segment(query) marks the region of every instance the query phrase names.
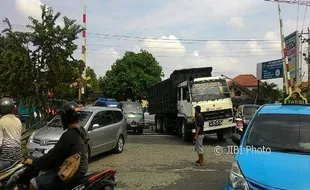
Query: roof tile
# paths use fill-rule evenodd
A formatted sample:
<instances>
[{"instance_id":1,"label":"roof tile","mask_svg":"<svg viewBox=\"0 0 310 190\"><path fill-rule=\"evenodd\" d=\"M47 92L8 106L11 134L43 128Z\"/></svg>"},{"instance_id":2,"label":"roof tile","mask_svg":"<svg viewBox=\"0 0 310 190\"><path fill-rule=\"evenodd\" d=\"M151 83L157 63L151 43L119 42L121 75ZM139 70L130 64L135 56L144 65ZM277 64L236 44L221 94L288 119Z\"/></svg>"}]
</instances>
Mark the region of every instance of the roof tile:
<instances>
[{"instance_id":1,"label":"roof tile","mask_svg":"<svg viewBox=\"0 0 310 190\"><path fill-rule=\"evenodd\" d=\"M233 81L243 86L248 87L253 87L257 86L257 81L256 77L252 74L243 74L239 75L234 78L233 77ZM232 81L229 81L228 83L229 87L232 83ZM263 85L262 81L261 83L260 81L260 85Z\"/></svg>"}]
</instances>

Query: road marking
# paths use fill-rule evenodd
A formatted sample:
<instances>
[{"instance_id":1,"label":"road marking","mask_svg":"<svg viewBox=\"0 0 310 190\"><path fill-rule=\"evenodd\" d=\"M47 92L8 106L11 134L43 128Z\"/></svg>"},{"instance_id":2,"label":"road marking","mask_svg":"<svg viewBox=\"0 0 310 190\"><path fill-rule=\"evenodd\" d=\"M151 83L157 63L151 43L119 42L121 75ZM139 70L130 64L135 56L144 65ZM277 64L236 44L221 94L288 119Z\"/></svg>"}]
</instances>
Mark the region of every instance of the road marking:
<instances>
[{"instance_id":1,"label":"road marking","mask_svg":"<svg viewBox=\"0 0 310 190\"><path fill-rule=\"evenodd\" d=\"M220 172L223 170L218 170L209 168L201 169L189 167L181 169L173 169L173 171L191 171L206 172ZM223 171L227 172L229 171L225 170Z\"/></svg>"},{"instance_id":2,"label":"road marking","mask_svg":"<svg viewBox=\"0 0 310 190\"><path fill-rule=\"evenodd\" d=\"M173 137L173 135L166 135L162 134L150 133L145 133L141 136L143 137L144 136L156 137L160 136L167 137Z\"/></svg>"}]
</instances>

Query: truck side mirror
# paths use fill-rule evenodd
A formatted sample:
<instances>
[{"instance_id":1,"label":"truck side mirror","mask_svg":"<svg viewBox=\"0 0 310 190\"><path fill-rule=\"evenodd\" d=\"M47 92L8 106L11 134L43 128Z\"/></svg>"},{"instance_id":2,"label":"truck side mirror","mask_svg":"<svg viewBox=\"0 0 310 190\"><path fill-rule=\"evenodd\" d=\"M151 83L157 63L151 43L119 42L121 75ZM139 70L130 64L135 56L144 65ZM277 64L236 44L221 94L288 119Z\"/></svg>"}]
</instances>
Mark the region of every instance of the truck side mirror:
<instances>
[{"instance_id":1,"label":"truck side mirror","mask_svg":"<svg viewBox=\"0 0 310 190\"><path fill-rule=\"evenodd\" d=\"M186 102L190 102L190 94L188 90L185 94L186 97L184 98L188 101Z\"/></svg>"}]
</instances>

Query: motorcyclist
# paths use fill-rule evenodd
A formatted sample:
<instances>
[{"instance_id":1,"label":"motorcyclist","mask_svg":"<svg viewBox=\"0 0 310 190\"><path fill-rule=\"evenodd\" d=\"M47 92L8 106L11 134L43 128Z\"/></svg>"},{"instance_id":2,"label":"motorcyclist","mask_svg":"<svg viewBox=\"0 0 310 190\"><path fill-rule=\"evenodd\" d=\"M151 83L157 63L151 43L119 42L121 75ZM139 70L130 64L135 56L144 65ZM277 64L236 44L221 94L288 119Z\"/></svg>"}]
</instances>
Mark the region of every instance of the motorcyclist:
<instances>
[{"instance_id":1,"label":"motorcyclist","mask_svg":"<svg viewBox=\"0 0 310 190\"><path fill-rule=\"evenodd\" d=\"M71 181L78 178L83 177L86 173L88 168L87 147L86 143L88 138L87 133L79 124L80 113L78 104L74 102L69 102L64 104L62 109L57 113L59 114L63 124L63 129L67 131L64 132L55 146L46 154L39 158L31 159L28 158L25 162L25 164L31 165L38 170L47 172L34 178L30 182L30 190L39 189L48 189L52 190L57 189L63 189L65 184L57 175L59 168L67 158L73 155L78 152L82 152L81 157L81 161L77 172Z\"/></svg>"},{"instance_id":2,"label":"motorcyclist","mask_svg":"<svg viewBox=\"0 0 310 190\"><path fill-rule=\"evenodd\" d=\"M0 101L0 113L2 116L0 119L0 172L11 166L15 163L19 161L21 161L22 156L21 149L21 142L22 124L20 120L13 113L14 106L14 102L13 99L9 98L2 98Z\"/></svg>"}]
</instances>

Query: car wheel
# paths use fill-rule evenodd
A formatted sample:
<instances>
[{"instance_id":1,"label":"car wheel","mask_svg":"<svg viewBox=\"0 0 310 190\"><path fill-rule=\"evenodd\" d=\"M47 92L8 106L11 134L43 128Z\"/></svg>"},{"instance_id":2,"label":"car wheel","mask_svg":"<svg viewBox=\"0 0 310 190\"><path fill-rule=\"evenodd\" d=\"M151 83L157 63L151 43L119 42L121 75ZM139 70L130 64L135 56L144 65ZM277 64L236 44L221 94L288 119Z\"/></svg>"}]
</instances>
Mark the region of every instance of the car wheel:
<instances>
[{"instance_id":1,"label":"car wheel","mask_svg":"<svg viewBox=\"0 0 310 190\"><path fill-rule=\"evenodd\" d=\"M143 134L143 128L139 128L141 129L138 129L138 133L141 134Z\"/></svg>"},{"instance_id":2,"label":"car wheel","mask_svg":"<svg viewBox=\"0 0 310 190\"><path fill-rule=\"evenodd\" d=\"M117 141L117 142L115 150L116 153L121 153L123 151L124 145L124 141L123 136L120 136Z\"/></svg>"}]
</instances>

